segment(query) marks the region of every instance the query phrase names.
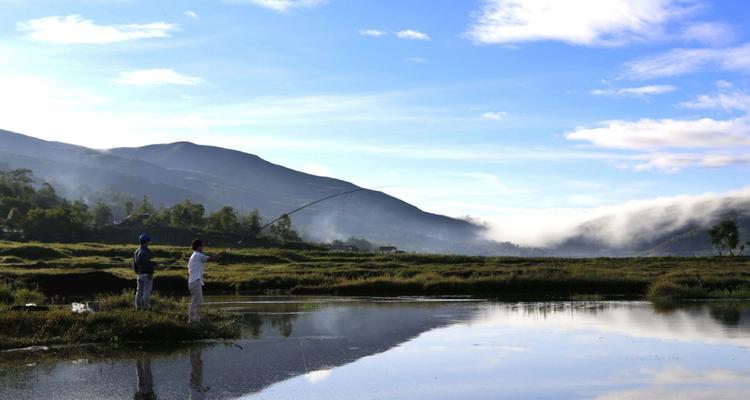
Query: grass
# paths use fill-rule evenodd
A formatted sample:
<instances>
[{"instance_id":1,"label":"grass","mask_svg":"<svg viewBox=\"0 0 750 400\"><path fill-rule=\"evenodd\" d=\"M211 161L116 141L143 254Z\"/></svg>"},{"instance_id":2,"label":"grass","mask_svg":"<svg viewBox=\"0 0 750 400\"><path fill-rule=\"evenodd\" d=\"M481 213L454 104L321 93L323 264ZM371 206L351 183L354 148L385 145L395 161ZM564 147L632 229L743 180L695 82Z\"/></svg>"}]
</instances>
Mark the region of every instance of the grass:
<instances>
[{"instance_id":1,"label":"grass","mask_svg":"<svg viewBox=\"0 0 750 400\"><path fill-rule=\"evenodd\" d=\"M14 287L12 284L0 283L0 305L23 305L31 303L38 304L42 304L46 301L46 297L42 292L24 287Z\"/></svg>"},{"instance_id":2,"label":"grass","mask_svg":"<svg viewBox=\"0 0 750 400\"><path fill-rule=\"evenodd\" d=\"M101 305L101 312L78 314L71 312L69 306L54 306L48 311L16 311L6 308L0 310L0 349L5 349L41 345L104 343L114 345L137 342L150 343L174 343L209 339L232 338L239 334L239 329L234 323L232 315L217 311L204 310L202 323L196 326L188 325L186 315L187 301L155 296L151 312L140 312L133 310L131 293L102 296L97 299Z\"/></svg>"},{"instance_id":3,"label":"grass","mask_svg":"<svg viewBox=\"0 0 750 400\"><path fill-rule=\"evenodd\" d=\"M452 255L334 253L317 250L260 249L235 249L219 264L208 264L205 289L207 293L256 293L358 295L470 295L504 299L525 300L630 298L672 301L690 298L712 298L729 299L750 298L750 257L702 257L596 258L584 259L493 257L479 257ZM19 282L22 286L37 287L50 296L90 295L94 292L118 292L135 287L134 275L130 268L130 257L135 248L131 245L75 244L47 244L0 242L0 280ZM155 289L161 293L187 295L186 264L190 252L187 247L153 246L152 251L160 266L155 278ZM207 249L209 253L221 250Z\"/></svg>"}]
</instances>

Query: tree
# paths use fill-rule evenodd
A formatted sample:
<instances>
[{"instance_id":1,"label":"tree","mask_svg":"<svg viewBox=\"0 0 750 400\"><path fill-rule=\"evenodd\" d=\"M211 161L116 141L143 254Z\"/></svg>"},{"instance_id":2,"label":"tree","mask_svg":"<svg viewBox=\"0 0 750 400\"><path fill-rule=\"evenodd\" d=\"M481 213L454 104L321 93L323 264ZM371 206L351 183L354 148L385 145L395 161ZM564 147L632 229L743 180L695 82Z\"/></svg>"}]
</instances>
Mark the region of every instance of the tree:
<instances>
[{"instance_id":1,"label":"tree","mask_svg":"<svg viewBox=\"0 0 750 400\"><path fill-rule=\"evenodd\" d=\"M208 229L219 232L234 233L239 231L238 215L232 206L225 206L208 216L207 223Z\"/></svg>"},{"instance_id":2,"label":"tree","mask_svg":"<svg viewBox=\"0 0 750 400\"><path fill-rule=\"evenodd\" d=\"M248 214L241 217L240 222L240 227L242 235L248 237L256 237L260 234L262 223L262 219L260 216L259 211L256 209Z\"/></svg>"},{"instance_id":3,"label":"tree","mask_svg":"<svg viewBox=\"0 0 750 400\"><path fill-rule=\"evenodd\" d=\"M14 230L21 229L23 225L24 221L24 217L22 213L18 209L14 207L9 211L6 221L6 226L10 229Z\"/></svg>"},{"instance_id":4,"label":"tree","mask_svg":"<svg viewBox=\"0 0 750 400\"><path fill-rule=\"evenodd\" d=\"M37 208L30 210L25 219L24 229L26 236L43 241L59 241L63 242L80 239L80 233L85 231L85 227L77 224L72 217L70 209L62 207L51 209L43 209Z\"/></svg>"},{"instance_id":5,"label":"tree","mask_svg":"<svg viewBox=\"0 0 750 400\"><path fill-rule=\"evenodd\" d=\"M287 214L283 214L277 222L270 226L269 231L270 236L277 239L287 242L295 241L299 241L301 240L299 236L296 231L292 228L292 224L291 219Z\"/></svg>"},{"instance_id":6,"label":"tree","mask_svg":"<svg viewBox=\"0 0 750 400\"><path fill-rule=\"evenodd\" d=\"M129 200L125 202L124 206L126 217L128 217L132 214L134 207L134 203L131 201Z\"/></svg>"},{"instance_id":7,"label":"tree","mask_svg":"<svg viewBox=\"0 0 750 400\"><path fill-rule=\"evenodd\" d=\"M100 228L111 223L113 219L112 209L107 205L100 200L93 205L92 211L92 215L95 228Z\"/></svg>"},{"instance_id":8,"label":"tree","mask_svg":"<svg viewBox=\"0 0 750 400\"><path fill-rule=\"evenodd\" d=\"M54 208L61 204L61 198L57 194L55 190L49 183L45 182L39 190L37 190L34 196L34 204L39 208L45 209Z\"/></svg>"},{"instance_id":9,"label":"tree","mask_svg":"<svg viewBox=\"0 0 750 400\"><path fill-rule=\"evenodd\" d=\"M189 200L184 200L184 202L178 203L171 207L169 211L170 219L170 224L175 227L187 228L201 226L205 225L205 209L203 205L198 203L194 203Z\"/></svg>"},{"instance_id":10,"label":"tree","mask_svg":"<svg viewBox=\"0 0 750 400\"><path fill-rule=\"evenodd\" d=\"M723 255L725 253L733 257L735 251L738 247L740 240L739 228L735 220L731 219L725 219L709 229L709 235L711 243L719 256Z\"/></svg>"},{"instance_id":11,"label":"tree","mask_svg":"<svg viewBox=\"0 0 750 400\"><path fill-rule=\"evenodd\" d=\"M135 211L136 214L141 215L152 215L156 213L156 210L152 203L149 201L148 196L144 196L142 202L140 203L138 207Z\"/></svg>"}]
</instances>

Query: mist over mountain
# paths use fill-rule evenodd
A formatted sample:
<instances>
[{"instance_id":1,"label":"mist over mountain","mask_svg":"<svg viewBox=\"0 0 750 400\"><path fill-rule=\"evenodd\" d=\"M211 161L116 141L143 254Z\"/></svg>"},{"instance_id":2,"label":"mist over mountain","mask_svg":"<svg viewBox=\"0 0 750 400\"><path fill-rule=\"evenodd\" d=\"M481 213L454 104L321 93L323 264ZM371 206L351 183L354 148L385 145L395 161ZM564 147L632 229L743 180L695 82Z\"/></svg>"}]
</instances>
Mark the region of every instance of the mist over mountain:
<instances>
[{"instance_id":1,"label":"mist over mountain","mask_svg":"<svg viewBox=\"0 0 750 400\"><path fill-rule=\"evenodd\" d=\"M636 202L622 206L579 224L558 238L548 249L550 253L563 256L659 256L670 255L679 256L710 255L714 252L709 241L708 228L726 218L735 219L738 223L743 242L750 239L750 189L722 195L711 194L696 196L685 196Z\"/></svg>"},{"instance_id":2,"label":"mist over mountain","mask_svg":"<svg viewBox=\"0 0 750 400\"><path fill-rule=\"evenodd\" d=\"M323 197L357 188L354 184L336 179L311 175L270 163L257 156L233 150L184 142L154 145L137 148L122 148L98 150L56 142L50 142L7 131L0 131L0 161L8 167L32 169L38 178L50 182L67 198L93 196L98 192L121 192L138 199L146 195L156 204L170 205L187 198L203 203L209 211L228 204L243 212L258 209L267 220ZM483 227L461 220L422 211L416 207L379 191L363 190L323 202L294 215L293 222L304 236L312 240L325 241L356 236L381 244L390 244L412 251L483 254L516 254L519 250L511 244L494 243L481 238Z\"/></svg>"},{"instance_id":3,"label":"mist over mountain","mask_svg":"<svg viewBox=\"0 0 750 400\"><path fill-rule=\"evenodd\" d=\"M491 240L488 227L478 223L430 213L379 191L362 190L315 205L293 216L294 225L309 240L327 241L355 236L380 244L391 244L408 251L493 255L548 256L708 255L712 252L707 233L708 227L723 218L736 218L743 234L750 233L750 190L725 195L686 196L638 202L610 210L563 229L547 246L521 247L508 242ZM102 193L122 193L136 200L145 195L155 204L169 206L186 198L201 203L210 211L229 204L243 213L257 208L267 221L300 206L326 196L358 188L355 184L333 178L311 175L268 162L255 155L233 150L184 142L151 145L142 147L99 150L57 142L46 141L0 129L0 168L30 168L39 179L52 183L64 197L92 201Z\"/></svg>"}]
</instances>

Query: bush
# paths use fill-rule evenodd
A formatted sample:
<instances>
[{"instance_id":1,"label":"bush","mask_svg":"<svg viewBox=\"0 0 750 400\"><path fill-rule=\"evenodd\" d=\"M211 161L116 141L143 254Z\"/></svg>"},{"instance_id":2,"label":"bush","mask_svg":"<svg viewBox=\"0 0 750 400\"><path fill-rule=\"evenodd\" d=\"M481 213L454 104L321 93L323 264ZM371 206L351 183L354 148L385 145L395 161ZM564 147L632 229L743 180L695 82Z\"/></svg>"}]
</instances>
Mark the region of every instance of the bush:
<instances>
[{"instance_id":1,"label":"bush","mask_svg":"<svg viewBox=\"0 0 750 400\"><path fill-rule=\"evenodd\" d=\"M697 299L702 299L707 296L707 292L702 287L693 287L667 280L660 280L651 285L648 292L648 298L653 301L661 302L666 301L688 300Z\"/></svg>"},{"instance_id":2,"label":"bush","mask_svg":"<svg viewBox=\"0 0 750 400\"><path fill-rule=\"evenodd\" d=\"M0 283L0 304L10 305L13 304L19 305L31 303L38 304L42 304L46 302L46 298L44 294L39 291L26 288L15 288L10 285Z\"/></svg>"},{"instance_id":3,"label":"bush","mask_svg":"<svg viewBox=\"0 0 750 400\"><path fill-rule=\"evenodd\" d=\"M12 287L6 284L0 284L0 304L12 304L14 300L14 296L13 289Z\"/></svg>"},{"instance_id":4,"label":"bush","mask_svg":"<svg viewBox=\"0 0 750 400\"><path fill-rule=\"evenodd\" d=\"M24 304L32 303L40 305L46 302L46 298L44 294L36 290L25 288L19 288L15 290L14 297L14 303L23 305Z\"/></svg>"}]
</instances>

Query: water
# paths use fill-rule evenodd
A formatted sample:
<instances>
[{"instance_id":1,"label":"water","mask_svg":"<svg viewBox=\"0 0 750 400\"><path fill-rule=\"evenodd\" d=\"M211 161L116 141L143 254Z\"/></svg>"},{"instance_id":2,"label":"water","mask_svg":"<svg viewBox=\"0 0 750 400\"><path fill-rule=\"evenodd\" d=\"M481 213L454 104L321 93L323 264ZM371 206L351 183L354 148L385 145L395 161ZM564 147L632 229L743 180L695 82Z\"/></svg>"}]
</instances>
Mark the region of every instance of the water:
<instances>
[{"instance_id":1,"label":"water","mask_svg":"<svg viewBox=\"0 0 750 400\"><path fill-rule=\"evenodd\" d=\"M135 350L119 355L97 356L80 349L80 354L25 363L0 362L0 399L13 399L387 399L747 399L750 388L750 304L715 303L663 310L642 302L491 303L486 301L405 299L357 299L234 297L210 299L218 306L243 311L243 338L231 344L212 343L174 350L161 349Z\"/></svg>"}]
</instances>

